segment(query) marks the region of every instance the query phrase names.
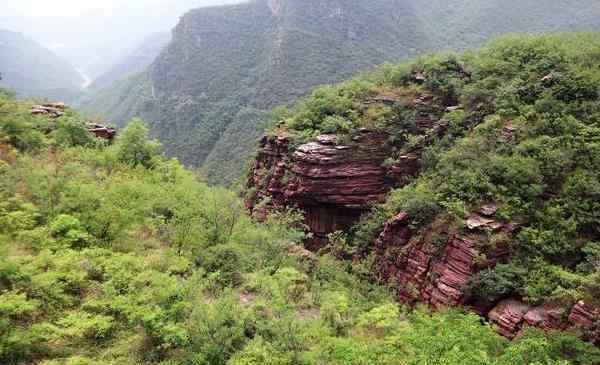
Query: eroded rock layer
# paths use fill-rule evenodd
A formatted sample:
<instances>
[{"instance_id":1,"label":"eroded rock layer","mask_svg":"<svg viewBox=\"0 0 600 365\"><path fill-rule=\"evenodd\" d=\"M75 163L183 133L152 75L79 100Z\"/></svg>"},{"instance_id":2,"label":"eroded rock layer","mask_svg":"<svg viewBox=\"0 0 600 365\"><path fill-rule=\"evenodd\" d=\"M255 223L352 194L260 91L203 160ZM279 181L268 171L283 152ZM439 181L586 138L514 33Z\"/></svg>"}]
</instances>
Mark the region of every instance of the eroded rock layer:
<instances>
[{"instance_id":1,"label":"eroded rock layer","mask_svg":"<svg viewBox=\"0 0 600 365\"><path fill-rule=\"evenodd\" d=\"M315 237L309 246L317 248L324 243L329 233L350 228L374 202L382 201L388 191L397 185L393 178L389 178L388 169L383 167L383 162L391 153L386 134L364 130L349 143L342 143L335 135L320 135L315 141L292 148L290 138L285 135L263 137L260 145L259 152L252 170L248 184L248 190L254 193L246 202L249 209L259 215L274 207L297 207L304 212L307 224ZM266 202L266 207L258 206L257 202Z\"/></svg>"},{"instance_id":2,"label":"eroded rock layer","mask_svg":"<svg viewBox=\"0 0 600 365\"><path fill-rule=\"evenodd\" d=\"M446 307L467 306L487 318L498 333L508 338L515 338L525 327L534 327L546 330L580 329L589 340L596 342L600 341L600 337L594 328L600 320L600 310L580 302L571 308L559 305L547 304L535 307L526 304L517 298L508 298L496 303L483 302L479 299L472 296L468 288L469 280L482 269L493 266L509 257L509 253L506 247L486 248L486 258L484 263L478 262L483 253L480 241L483 232L502 232L512 235L521 225L514 223L503 223L490 217L497 209L492 205L483 207L465 221L466 232L461 234L446 232L449 238L441 244L433 239L433 229L418 236L413 236L410 227L410 216L406 213L401 213L387 222L375 243L375 250L377 274L382 280L394 284L399 301L411 305L418 303L424 303L435 309L441 309Z\"/></svg>"}]
</instances>

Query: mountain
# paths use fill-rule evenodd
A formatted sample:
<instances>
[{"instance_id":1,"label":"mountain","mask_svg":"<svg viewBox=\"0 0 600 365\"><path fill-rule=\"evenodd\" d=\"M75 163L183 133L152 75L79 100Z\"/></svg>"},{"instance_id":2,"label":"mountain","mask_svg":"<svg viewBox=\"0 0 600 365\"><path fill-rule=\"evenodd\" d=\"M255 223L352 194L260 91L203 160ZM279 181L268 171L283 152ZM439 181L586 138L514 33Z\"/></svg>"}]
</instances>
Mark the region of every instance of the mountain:
<instances>
[{"instance_id":1,"label":"mountain","mask_svg":"<svg viewBox=\"0 0 600 365\"><path fill-rule=\"evenodd\" d=\"M335 86L322 87L290 109L279 111L280 123L262 139L247 180L246 205L258 220L292 208L300 211L311 234L304 244L314 252L329 252L353 265L365 265L379 280L393 287L398 301L412 307L422 303L436 310L462 306L486 318L500 334L512 340L531 329L564 330L581 327L580 335L600 345L600 221L598 211L600 204L600 41L599 33L571 33L551 35L508 35L493 41L480 49L458 54L435 54L395 66L389 66Z\"/></svg>"},{"instance_id":2,"label":"mountain","mask_svg":"<svg viewBox=\"0 0 600 365\"><path fill-rule=\"evenodd\" d=\"M50 51L22 34L9 31L0 30L0 70L2 77L0 85L14 90L22 97L28 96L41 97L63 100L68 100L74 97L80 91L84 81L80 74L66 61L60 58Z\"/></svg>"},{"instance_id":3,"label":"mountain","mask_svg":"<svg viewBox=\"0 0 600 365\"><path fill-rule=\"evenodd\" d=\"M94 4L83 2L62 6L55 4L51 7L38 6L35 0L6 4L0 14L0 28L24 33L71 63L77 69L91 79L96 79L107 72L129 54L153 33L169 32L176 24L182 14L190 9L206 6L232 3L240 0L162 0L115 2L111 1Z\"/></svg>"},{"instance_id":4,"label":"mountain","mask_svg":"<svg viewBox=\"0 0 600 365\"><path fill-rule=\"evenodd\" d=\"M86 112L93 115L102 114L107 110L111 110L110 115L112 120L122 121L130 117L130 109L139 109L134 103L141 102L145 83L146 71L160 53L170 42L170 33L157 33L148 38L128 55L104 74L92 82L86 89L82 96L76 101L75 105L85 105Z\"/></svg>"},{"instance_id":5,"label":"mountain","mask_svg":"<svg viewBox=\"0 0 600 365\"><path fill-rule=\"evenodd\" d=\"M143 103L136 102L124 116L140 115L151 122L155 133L161 137L169 154L176 155L186 164L204 165L211 179L220 181L231 180L238 176L243 163L261 131L260 122L271 107L297 99L315 86L348 78L358 70L370 68L386 60L394 60L413 53L415 48L427 40L417 31L420 27L414 20L412 8L401 1L377 0L367 4L362 1L266 1L260 0L238 5L197 9L186 14L173 32L173 40L149 69ZM124 114L117 115L108 111L107 118L119 117L122 123Z\"/></svg>"},{"instance_id":6,"label":"mountain","mask_svg":"<svg viewBox=\"0 0 600 365\"><path fill-rule=\"evenodd\" d=\"M199 9L187 13L173 32L173 40L143 75L116 83L114 87L91 96L91 102L81 105L84 110L103 111L106 117L122 124L132 116L141 116L152 124L153 133L164 140L166 151L188 165L202 166L211 182L230 182L238 176L264 125L263 121L274 106L288 103L306 94L316 86L340 81L361 70L367 70L386 61L395 61L433 49L473 47L480 44L493 35L510 31L550 31L599 28L594 16L600 16L597 1L562 0L540 8L539 3L532 0L503 2L495 0L473 1L453 1L379 0L366 2L357 0L302 1L296 0L254 0L240 5ZM89 105L101 105L100 109Z\"/></svg>"},{"instance_id":7,"label":"mountain","mask_svg":"<svg viewBox=\"0 0 600 365\"><path fill-rule=\"evenodd\" d=\"M88 87L89 90L98 90L106 87L117 81L133 75L139 74L147 69L154 61L160 53L170 42L170 33L158 33L149 37L123 59L114 66L108 71L93 81Z\"/></svg>"}]
</instances>

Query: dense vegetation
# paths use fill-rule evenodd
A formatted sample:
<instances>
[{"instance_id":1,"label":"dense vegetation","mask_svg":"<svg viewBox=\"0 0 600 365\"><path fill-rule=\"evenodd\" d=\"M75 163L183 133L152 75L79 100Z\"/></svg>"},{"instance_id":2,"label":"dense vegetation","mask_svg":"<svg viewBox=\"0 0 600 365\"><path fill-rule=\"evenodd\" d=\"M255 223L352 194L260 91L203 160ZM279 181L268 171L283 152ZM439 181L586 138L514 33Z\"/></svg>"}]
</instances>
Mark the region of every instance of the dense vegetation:
<instances>
[{"instance_id":1,"label":"dense vegetation","mask_svg":"<svg viewBox=\"0 0 600 365\"><path fill-rule=\"evenodd\" d=\"M176 156L187 165L202 166L212 183L228 183L239 177L242 165L254 147L255 140L263 132L265 115L273 106L290 102L309 93L316 86L345 80L359 70L365 70L386 61L395 62L425 51L444 48L463 48L477 46L495 35L510 32L538 32L549 31L598 30L599 5L595 0L572 0L556 1L540 6L539 1L460 0L446 1L397 0L349 1L285 0L272 1L278 10L275 15L268 6L268 0L254 0L241 5L195 10L185 15L175 30L173 41L143 76L123 81L92 94L81 106L86 111L103 114L109 119L122 124L133 116L140 116L150 121L153 133L161 138L168 155Z\"/></svg>"},{"instance_id":2,"label":"dense vegetation","mask_svg":"<svg viewBox=\"0 0 600 365\"><path fill-rule=\"evenodd\" d=\"M519 224L523 228L515 235L491 231L479 239L479 249L483 254L478 260L483 268L488 266L486 255L501 247L508 248L510 259L480 272L469 284L475 295L491 302L510 297L519 298L530 304L560 303L568 307L580 299L594 305L600 304L600 118L600 39L596 33L550 35L509 35L491 42L482 49L461 54L445 53L423 57L413 62L381 68L378 72L361 76L338 86L319 89L290 110L280 109L281 128L293 133L300 144L322 133L336 133L348 141L363 127L387 132L396 151L385 164L394 165L400 156L423 148L423 173L407 186L392 192L385 203L374 208L347 237L347 251L368 255L375 239L386 221L402 211L410 213L413 232L436 231L443 243L445 235L464 230L464 220L482 205L492 203L500 208L494 217L503 222ZM424 142L424 136L416 132L414 98L431 99L432 112L449 125L444 136ZM374 107L364 111L364 101L380 95L393 95L396 99L393 105Z\"/></svg>"},{"instance_id":3,"label":"dense vegetation","mask_svg":"<svg viewBox=\"0 0 600 365\"><path fill-rule=\"evenodd\" d=\"M27 103L16 102L3 92L0 97L0 364L84 365L171 364L243 365L282 364L498 364L592 364L598 362L598 350L568 334L531 331L511 344L497 335L477 317L454 310L433 314L421 309L409 314L394 304L386 290L350 273L348 265L329 256L315 257L292 243L300 242L304 235L298 212L290 211L274 215L261 224L250 221L236 195L221 188L210 188L175 161L163 157L158 141L148 140L148 130L140 120L132 120L113 145L91 137L77 113L70 113L56 122L29 116Z\"/></svg>"},{"instance_id":4,"label":"dense vegetation","mask_svg":"<svg viewBox=\"0 0 600 365\"><path fill-rule=\"evenodd\" d=\"M107 71L94 80L88 87L86 92L93 92L103 89L120 80L141 73L147 69L161 52L169 43L171 36L169 32L153 34L145 39L135 49Z\"/></svg>"},{"instance_id":5,"label":"dense vegetation","mask_svg":"<svg viewBox=\"0 0 600 365\"><path fill-rule=\"evenodd\" d=\"M44 97L61 100L71 99L77 95L84 81L74 68L68 63L34 41L21 34L0 29L0 73L2 77L0 84L12 88L22 97Z\"/></svg>"}]
</instances>

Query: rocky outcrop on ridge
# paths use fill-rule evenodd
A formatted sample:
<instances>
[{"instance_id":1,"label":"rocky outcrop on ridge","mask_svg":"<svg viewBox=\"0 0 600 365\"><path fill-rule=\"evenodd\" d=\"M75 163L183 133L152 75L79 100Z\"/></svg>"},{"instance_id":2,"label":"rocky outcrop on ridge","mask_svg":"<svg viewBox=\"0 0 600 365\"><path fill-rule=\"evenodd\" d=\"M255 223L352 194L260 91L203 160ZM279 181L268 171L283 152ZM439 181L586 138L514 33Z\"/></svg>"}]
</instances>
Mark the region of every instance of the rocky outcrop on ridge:
<instances>
[{"instance_id":1,"label":"rocky outcrop on ridge","mask_svg":"<svg viewBox=\"0 0 600 365\"><path fill-rule=\"evenodd\" d=\"M47 103L40 105L34 105L29 111L30 114L36 116L43 116L52 119L56 119L64 116L66 111L69 108L62 102L56 102L52 103ZM94 135L95 137L111 141L117 136L117 130L108 126L101 124L89 122L87 125L88 131Z\"/></svg>"},{"instance_id":2,"label":"rocky outcrop on ridge","mask_svg":"<svg viewBox=\"0 0 600 365\"><path fill-rule=\"evenodd\" d=\"M326 244L328 233L350 229L373 204L383 201L390 190L406 185L420 173L423 149L435 139L444 135L448 128L448 122L440 118L445 108L438 106L431 95L424 94L411 99L411 106L415 112L414 133L420 137L417 143L400 151L390 140L390 135L385 131L362 128L345 137L328 134L321 135L306 143L297 146L293 135L282 131L263 137L259 144L258 153L250 172L247 184L248 198L246 202L247 208L254 214L260 217L270 210L285 207L295 207L304 212L307 225L314 238L307 245L314 250ZM362 101L358 107L361 114L367 114L369 109L394 105L404 97L388 91ZM384 163L392 156L397 156L392 163Z\"/></svg>"}]
</instances>

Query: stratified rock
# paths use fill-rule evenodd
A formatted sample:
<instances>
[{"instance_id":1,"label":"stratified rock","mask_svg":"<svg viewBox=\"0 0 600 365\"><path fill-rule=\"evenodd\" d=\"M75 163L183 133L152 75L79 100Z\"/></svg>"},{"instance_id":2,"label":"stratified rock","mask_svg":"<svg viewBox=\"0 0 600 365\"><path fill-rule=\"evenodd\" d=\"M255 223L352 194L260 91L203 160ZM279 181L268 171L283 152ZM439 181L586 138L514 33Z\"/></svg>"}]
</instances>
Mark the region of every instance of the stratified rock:
<instances>
[{"instance_id":1,"label":"stratified rock","mask_svg":"<svg viewBox=\"0 0 600 365\"><path fill-rule=\"evenodd\" d=\"M494 326L499 334L510 339L514 338L519 332L524 321L524 318L531 308L527 305L517 300L509 299L504 301L503 301L494 308L488 315L489 320Z\"/></svg>"},{"instance_id":2,"label":"stratified rock","mask_svg":"<svg viewBox=\"0 0 600 365\"><path fill-rule=\"evenodd\" d=\"M30 110L31 115L45 115L51 118L58 118L64 115L64 111L66 107L63 103L47 103L49 104L37 105L33 106Z\"/></svg>"},{"instance_id":3,"label":"stratified rock","mask_svg":"<svg viewBox=\"0 0 600 365\"><path fill-rule=\"evenodd\" d=\"M568 319L570 326L583 330L585 338L599 345L600 345L600 308L591 306L580 300L573 308Z\"/></svg>"},{"instance_id":4,"label":"stratified rock","mask_svg":"<svg viewBox=\"0 0 600 365\"><path fill-rule=\"evenodd\" d=\"M565 325L564 320L565 308L560 306L548 304L533 308L527 312L523 318L527 325L545 330L557 330L564 329Z\"/></svg>"},{"instance_id":5,"label":"stratified rock","mask_svg":"<svg viewBox=\"0 0 600 365\"><path fill-rule=\"evenodd\" d=\"M382 201L386 194L396 185L388 177L386 168L382 166L384 161L390 154L387 135L363 130L353 143L347 145L338 143L336 135L320 135L315 141L301 145L294 149L290 149L291 139L284 134L277 136L268 136L261 140L258 154L248 180L247 191L254 193L246 199L246 206L258 217L267 213L259 211L291 206L300 208L305 214L306 223L313 234L314 239L310 247L316 249L321 247L329 233L350 228L374 202ZM266 201L267 206L262 206L257 203Z\"/></svg>"},{"instance_id":6,"label":"stratified rock","mask_svg":"<svg viewBox=\"0 0 600 365\"><path fill-rule=\"evenodd\" d=\"M583 301L579 301L573 308L569 317L569 322L574 326L584 327L588 327L593 325L595 320L600 318L600 311L594 309L586 305Z\"/></svg>"},{"instance_id":7,"label":"stratified rock","mask_svg":"<svg viewBox=\"0 0 600 365\"><path fill-rule=\"evenodd\" d=\"M286 207L295 207L304 212L307 225L313 235L312 241L307 243L310 248L319 249L327 240L327 235L338 230L348 230L375 203L383 201L390 190L406 185L420 173L422 153L429 144L446 133L449 122L438 119L445 107L439 104L431 94L420 94L412 101L416 116L414 122L417 128L414 132L421 137L420 142L411 146L404 156L393 156L401 146L392 146L388 133L361 128L346 139L330 134L320 135L310 142L297 146L292 146L293 137L282 132L278 135L264 137L260 143L258 153L248 179L246 206L258 218L264 217L270 210ZM370 109L393 105L406 100L406 96L394 90L386 90L375 95L371 95L358 102L357 108L361 114L366 115ZM395 164L384 164L389 157L396 157Z\"/></svg>"},{"instance_id":8,"label":"stratified rock","mask_svg":"<svg viewBox=\"0 0 600 365\"><path fill-rule=\"evenodd\" d=\"M111 141L115 138L117 134L117 130L113 128L100 124L95 123L93 124L89 124L88 126L88 130L98 138L104 139L110 141Z\"/></svg>"},{"instance_id":9,"label":"stratified rock","mask_svg":"<svg viewBox=\"0 0 600 365\"><path fill-rule=\"evenodd\" d=\"M454 236L447 244L441 260L434 265L431 271L436 280L430 281L424 291L424 299L428 300L430 305L437 309L445 307L452 307L465 303L465 299L466 284L475 272L475 258L478 252L473 241L465 237L458 236Z\"/></svg>"}]
</instances>

